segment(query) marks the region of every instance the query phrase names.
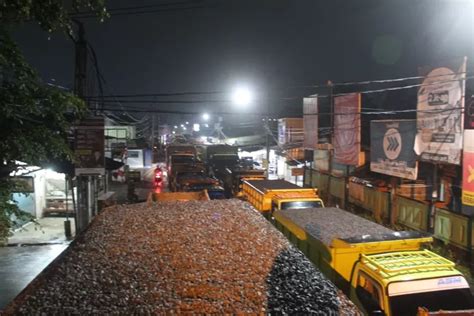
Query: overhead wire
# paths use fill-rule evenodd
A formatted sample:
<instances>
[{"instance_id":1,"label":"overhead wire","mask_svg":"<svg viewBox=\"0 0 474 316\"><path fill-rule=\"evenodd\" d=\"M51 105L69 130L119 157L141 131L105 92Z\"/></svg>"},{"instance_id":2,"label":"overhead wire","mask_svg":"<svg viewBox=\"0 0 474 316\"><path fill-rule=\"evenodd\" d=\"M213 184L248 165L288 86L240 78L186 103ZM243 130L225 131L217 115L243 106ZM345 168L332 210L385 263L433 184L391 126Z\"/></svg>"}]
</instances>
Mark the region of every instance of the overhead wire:
<instances>
[{"instance_id":1,"label":"overhead wire","mask_svg":"<svg viewBox=\"0 0 474 316\"><path fill-rule=\"evenodd\" d=\"M428 84L424 83L408 85L378 89L370 90L341 93L322 95L321 94L309 96L303 98L325 98L343 96L350 95L355 93L366 94L380 93L389 91L393 91L409 89L421 87L428 86L438 85L442 83L448 83L453 82L466 81L470 80L474 78L474 76L470 76L460 79L456 79L439 81L435 81ZM127 99L125 100L120 100L121 103L127 103L138 104L142 103L157 104L185 104L208 103L229 103L233 100L221 99L223 100L210 99L208 100L204 99L179 100L175 99L171 100L159 100ZM285 97L281 98L270 99L272 100L278 100L301 99L301 97ZM118 103L118 99L112 100L103 99L105 103ZM88 100L97 100L97 97L88 97ZM215 93L217 92L200 92L203 94ZM181 93L181 95L186 95L186 93ZM194 94L198 92L193 92Z\"/></svg>"},{"instance_id":2,"label":"overhead wire","mask_svg":"<svg viewBox=\"0 0 474 316\"><path fill-rule=\"evenodd\" d=\"M125 7L117 8L110 8L105 10L109 13L111 13L119 11L130 11L148 9L153 9L165 7L170 6L174 6L184 4L195 4L196 1L192 1L189 0L185 1L177 1L160 3L148 5L136 6ZM79 12L70 13L70 16L87 15L95 14L95 11L77 11Z\"/></svg>"},{"instance_id":3,"label":"overhead wire","mask_svg":"<svg viewBox=\"0 0 474 316\"><path fill-rule=\"evenodd\" d=\"M182 11L199 9L210 8L214 6L206 5L192 5L189 2L190 6L178 6L169 8L149 9L128 10L123 10L119 8L107 10L108 16L127 16L131 15L152 14L170 12ZM94 13L87 13L73 13L69 16L79 19L97 18L98 14Z\"/></svg>"},{"instance_id":4,"label":"overhead wire","mask_svg":"<svg viewBox=\"0 0 474 316\"><path fill-rule=\"evenodd\" d=\"M341 96L356 93L374 93L406 89L424 86L436 85L442 83L453 82L461 80L471 80L474 76L466 76L465 78L461 79L441 80L435 81L429 84L423 83L407 85L370 90L365 90L335 94L315 94L304 97L307 98L317 98L335 96ZM124 98L160 97L175 96L202 95L206 95L223 94L230 95L231 91L183 91L179 92L152 93L132 94L110 95L103 95L104 99L113 98L113 99ZM415 79L425 79L428 77L418 76L416 77L410 77L381 80L365 81L341 83L333 83L332 86L347 85L354 85L367 84L375 82L397 82ZM429 78L434 78L467 74L466 72L459 72L457 73L432 76ZM292 97L282 97L281 100L297 99L302 97L294 96ZM95 99L100 96L86 96L87 99ZM227 100L213 100L215 101L229 101ZM311 87L324 87L315 85Z\"/></svg>"}]
</instances>

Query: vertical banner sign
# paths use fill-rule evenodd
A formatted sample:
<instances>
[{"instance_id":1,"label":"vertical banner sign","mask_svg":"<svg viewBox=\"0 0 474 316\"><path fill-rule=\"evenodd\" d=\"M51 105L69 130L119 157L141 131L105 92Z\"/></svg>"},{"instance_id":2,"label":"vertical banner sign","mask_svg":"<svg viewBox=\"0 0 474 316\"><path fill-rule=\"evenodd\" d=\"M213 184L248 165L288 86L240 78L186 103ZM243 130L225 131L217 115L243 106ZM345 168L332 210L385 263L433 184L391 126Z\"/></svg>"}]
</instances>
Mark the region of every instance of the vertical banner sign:
<instances>
[{"instance_id":1,"label":"vertical banner sign","mask_svg":"<svg viewBox=\"0 0 474 316\"><path fill-rule=\"evenodd\" d=\"M279 119L278 122L278 142L280 145L284 145L286 142L286 123L283 119Z\"/></svg>"},{"instance_id":2,"label":"vertical banner sign","mask_svg":"<svg viewBox=\"0 0 474 316\"><path fill-rule=\"evenodd\" d=\"M464 130L464 139L463 162L463 170L462 193L462 204L468 206L474 206L474 130Z\"/></svg>"},{"instance_id":3,"label":"vertical banner sign","mask_svg":"<svg viewBox=\"0 0 474 316\"><path fill-rule=\"evenodd\" d=\"M304 134L303 147L306 149L316 149L318 145L318 100L316 95L311 97L303 99L303 116Z\"/></svg>"},{"instance_id":4,"label":"vertical banner sign","mask_svg":"<svg viewBox=\"0 0 474 316\"><path fill-rule=\"evenodd\" d=\"M471 96L466 96L465 103L465 129L474 129L474 95L469 95Z\"/></svg>"},{"instance_id":5,"label":"vertical banner sign","mask_svg":"<svg viewBox=\"0 0 474 316\"><path fill-rule=\"evenodd\" d=\"M360 119L361 103L361 95L358 93L354 93L336 97L334 99L334 135L333 139L334 153L334 160L338 163L346 165L351 165L358 166L360 163L359 159L360 155L360 127L361 123Z\"/></svg>"},{"instance_id":6,"label":"vertical banner sign","mask_svg":"<svg viewBox=\"0 0 474 316\"><path fill-rule=\"evenodd\" d=\"M87 118L81 122L78 126L75 127L75 157L76 161L75 166L75 175L84 175L105 174L104 142L104 119L101 117L93 117L91 118Z\"/></svg>"},{"instance_id":7,"label":"vertical banner sign","mask_svg":"<svg viewBox=\"0 0 474 316\"><path fill-rule=\"evenodd\" d=\"M371 120L370 136L371 144L370 170L376 172L389 175L413 180L417 180L417 164L416 155L413 149L415 139L417 124L416 120Z\"/></svg>"},{"instance_id":8,"label":"vertical banner sign","mask_svg":"<svg viewBox=\"0 0 474 316\"><path fill-rule=\"evenodd\" d=\"M420 156L421 160L433 162L440 162L459 165L461 161L462 140L464 123L463 118L466 64L466 57L462 62L455 66L449 67L442 67L423 71L422 74L425 78L418 92L417 119L417 134L415 144L415 152Z\"/></svg>"}]
</instances>

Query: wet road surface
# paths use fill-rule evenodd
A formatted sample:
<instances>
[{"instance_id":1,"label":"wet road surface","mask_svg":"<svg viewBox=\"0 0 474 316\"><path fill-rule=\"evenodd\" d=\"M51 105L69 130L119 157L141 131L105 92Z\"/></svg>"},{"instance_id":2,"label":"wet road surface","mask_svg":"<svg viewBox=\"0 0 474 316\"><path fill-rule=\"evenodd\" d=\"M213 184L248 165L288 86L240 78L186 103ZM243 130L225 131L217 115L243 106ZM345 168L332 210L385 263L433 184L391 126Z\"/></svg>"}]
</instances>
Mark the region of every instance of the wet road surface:
<instances>
[{"instance_id":1,"label":"wet road surface","mask_svg":"<svg viewBox=\"0 0 474 316\"><path fill-rule=\"evenodd\" d=\"M40 272L64 250L67 248L68 244L56 244L58 245L37 246L15 247L0 247L0 311L23 290Z\"/></svg>"}]
</instances>

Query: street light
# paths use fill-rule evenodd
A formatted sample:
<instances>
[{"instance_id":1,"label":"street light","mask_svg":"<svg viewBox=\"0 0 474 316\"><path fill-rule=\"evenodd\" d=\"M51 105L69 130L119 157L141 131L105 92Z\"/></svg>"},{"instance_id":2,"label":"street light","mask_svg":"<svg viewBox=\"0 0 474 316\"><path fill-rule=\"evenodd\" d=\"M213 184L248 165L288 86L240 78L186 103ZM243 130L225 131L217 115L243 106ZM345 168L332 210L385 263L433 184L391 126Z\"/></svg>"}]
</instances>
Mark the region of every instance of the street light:
<instances>
[{"instance_id":1,"label":"street light","mask_svg":"<svg viewBox=\"0 0 474 316\"><path fill-rule=\"evenodd\" d=\"M203 120L207 121L207 119L208 121L210 117L208 113L204 113L202 116Z\"/></svg>"},{"instance_id":2,"label":"street light","mask_svg":"<svg viewBox=\"0 0 474 316\"><path fill-rule=\"evenodd\" d=\"M232 95L232 100L236 105L240 105L244 106L249 105L252 101L253 97L251 92L248 88L244 87L240 87L235 90L234 91Z\"/></svg>"}]
</instances>

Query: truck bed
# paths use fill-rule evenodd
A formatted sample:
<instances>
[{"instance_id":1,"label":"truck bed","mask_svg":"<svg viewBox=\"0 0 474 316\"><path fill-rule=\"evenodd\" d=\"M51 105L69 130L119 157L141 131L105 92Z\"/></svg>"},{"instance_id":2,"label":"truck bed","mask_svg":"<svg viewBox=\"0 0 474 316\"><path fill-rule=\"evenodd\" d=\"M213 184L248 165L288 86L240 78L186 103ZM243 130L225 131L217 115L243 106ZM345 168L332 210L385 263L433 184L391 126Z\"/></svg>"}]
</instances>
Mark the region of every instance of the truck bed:
<instances>
[{"instance_id":1,"label":"truck bed","mask_svg":"<svg viewBox=\"0 0 474 316\"><path fill-rule=\"evenodd\" d=\"M287 181L283 180L247 180L247 182L258 190L264 192L262 191L269 190L277 190L296 189L303 189L303 188Z\"/></svg>"},{"instance_id":2,"label":"truck bed","mask_svg":"<svg viewBox=\"0 0 474 316\"><path fill-rule=\"evenodd\" d=\"M195 192L168 192L154 193L150 193L148 199L148 203L151 203L153 201L184 201L197 200L206 201L210 200L208 195L206 191L199 191Z\"/></svg>"},{"instance_id":3,"label":"truck bed","mask_svg":"<svg viewBox=\"0 0 474 316\"><path fill-rule=\"evenodd\" d=\"M293 209L278 211L275 215L275 217L282 215L290 220L327 246L331 245L332 240L339 238L344 239L350 242L383 240L387 240L387 235L392 235L394 231L383 226L338 208L310 208L306 209ZM363 240L364 235L371 240Z\"/></svg>"},{"instance_id":4,"label":"truck bed","mask_svg":"<svg viewBox=\"0 0 474 316\"><path fill-rule=\"evenodd\" d=\"M105 315L232 314L281 314L360 315L354 305L343 295L298 251L265 220L249 208L247 204L238 200L165 202L149 206L145 204L119 205L105 210L95 217L91 225L6 308L3 315ZM258 231L258 241L254 236Z\"/></svg>"}]
</instances>

